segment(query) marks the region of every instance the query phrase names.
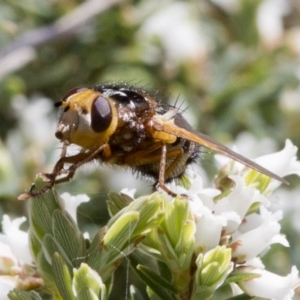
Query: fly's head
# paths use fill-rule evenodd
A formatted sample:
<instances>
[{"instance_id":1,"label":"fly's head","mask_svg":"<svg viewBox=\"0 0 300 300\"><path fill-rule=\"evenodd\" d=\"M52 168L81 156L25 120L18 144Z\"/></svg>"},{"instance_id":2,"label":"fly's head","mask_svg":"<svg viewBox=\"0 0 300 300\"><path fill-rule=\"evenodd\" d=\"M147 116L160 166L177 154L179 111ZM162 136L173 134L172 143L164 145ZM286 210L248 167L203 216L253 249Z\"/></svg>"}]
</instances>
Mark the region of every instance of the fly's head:
<instances>
[{"instance_id":1,"label":"fly's head","mask_svg":"<svg viewBox=\"0 0 300 300\"><path fill-rule=\"evenodd\" d=\"M60 111L59 120L55 135L57 138L63 142L67 142L70 144L75 144L84 148L91 150L100 146L108 142L109 138L114 132L117 126L118 118L114 103L107 97L100 92L92 89L82 88L76 88L69 91L60 102L56 103L55 106L60 107Z\"/></svg>"}]
</instances>

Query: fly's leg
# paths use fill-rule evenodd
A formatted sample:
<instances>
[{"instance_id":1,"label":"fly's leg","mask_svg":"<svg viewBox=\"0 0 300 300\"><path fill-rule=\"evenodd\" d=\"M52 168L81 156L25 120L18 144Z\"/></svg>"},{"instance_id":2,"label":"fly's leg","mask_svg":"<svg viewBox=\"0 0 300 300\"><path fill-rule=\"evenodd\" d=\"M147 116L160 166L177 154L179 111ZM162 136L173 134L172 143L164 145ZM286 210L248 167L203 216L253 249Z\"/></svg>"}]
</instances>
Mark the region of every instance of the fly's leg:
<instances>
[{"instance_id":1,"label":"fly's leg","mask_svg":"<svg viewBox=\"0 0 300 300\"><path fill-rule=\"evenodd\" d=\"M84 164L89 162L95 159L100 152L103 152L103 156L107 158L111 155L111 151L108 144L104 144L94 151L85 153L80 153L76 155L67 157L65 156L61 157L59 161L56 164L54 168L52 173L48 174L44 174L49 180L50 178L50 182L51 188L54 184L59 183L66 182L72 179L77 169ZM67 170L63 168L65 164L72 164ZM57 179L57 177L64 174L67 174L64 177Z\"/></svg>"},{"instance_id":2,"label":"fly's leg","mask_svg":"<svg viewBox=\"0 0 300 300\"><path fill-rule=\"evenodd\" d=\"M182 149L174 149L168 151L166 143L159 142L144 150L137 151L128 155L124 159L124 163L127 165L132 165L139 166L156 162L159 162L159 172L155 186L156 190L159 187L165 191L172 196L176 196L176 194L166 187L165 183L165 179L170 175L176 166L181 157L182 153ZM173 162L166 169L166 163L167 159L172 157L174 158ZM160 148L162 153L153 153Z\"/></svg>"},{"instance_id":3,"label":"fly's leg","mask_svg":"<svg viewBox=\"0 0 300 300\"><path fill-rule=\"evenodd\" d=\"M64 148L61 157L55 165L52 173L44 174L42 175L50 182L44 187L38 191L34 191L35 186L32 185L28 193L20 195L19 199L23 200L31 197L38 196L44 193L50 189L55 185L53 184L59 183L66 182L72 179L77 169L82 165L96 158L99 153L102 152L104 157L109 157L111 154L110 148L108 144L104 144L94 151L85 153L79 153L73 156L68 156L70 157L65 156L66 152ZM68 169L64 169L64 164L72 164ZM66 175L58 179L56 178L62 175Z\"/></svg>"},{"instance_id":4,"label":"fly's leg","mask_svg":"<svg viewBox=\"0 0 300 300\"><path fill-rule=\"evenodd\" d=\"M177 195L177 194L173 192L165 185L166 167L167 152L167 148L166 144L162 144L162 149L160 163L159 175L158 182L156 185L156 189L159 187L173 197L176 197ZM170 170L169 172L171 172Z\"/></svg>"}]
</instances>

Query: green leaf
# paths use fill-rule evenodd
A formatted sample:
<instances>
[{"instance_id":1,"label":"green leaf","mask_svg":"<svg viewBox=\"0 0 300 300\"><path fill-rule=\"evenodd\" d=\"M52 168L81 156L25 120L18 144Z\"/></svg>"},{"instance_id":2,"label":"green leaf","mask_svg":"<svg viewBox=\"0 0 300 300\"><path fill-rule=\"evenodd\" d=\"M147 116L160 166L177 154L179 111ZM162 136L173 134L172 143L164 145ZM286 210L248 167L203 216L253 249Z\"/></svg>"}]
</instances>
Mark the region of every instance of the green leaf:
<instances>
[{"instance_id":1,"label":"green leaf","mask_svg":"<svg viewBox=\"0 0 300 300\"><path fill-rule=\"evenodd\" d=\"M43 279L47 284L51 286L55 286L54 280L54 276L52 271L52 267L51 265L46 258L44 252L42 251L40 251L37 257L36 263L37 261L37 266L38 272Z\"/></svg>"},{"instance_id":2,"label":"green leaf","mask_svg":"<svg viewBox=\"0 0 300 300\"><path fill-rule=\"evenodd\" d=\"M55 241L64 249L64 251L72 263L73 266L78 267L85 257L85 242L82 234L79 230L76 224L67 212L59 210L54 210L52 217L52 230Z\"/></svg>"},{"instance_id":3,"label":"green leaf","mask_svg":"<svg viewBox=\"0 0 300 300\"><path fill-rule=\"evenodd\" d=\"M164 221L161 225L170 242L174 250L179 240L182 233L182 229L188 218L189 211L187 199L183 197L177 197L171 202L165 203L165 216Z\"/></svg>"},{"instance_id":4,"label":"green leaf","mask_svg":"<svg viewBox=\"0 0 300 300\"><path fill-rule=\"evenodd\" d=\"M78 293L76 297L77 300L99 300L98 296L97 295L97 294L90 289L86 287L85 287L81 289Z\"/></svg>"},{"instance_id":5,"label":"green leaf","mask_svg":"<svg viewBox=\"0 0 300 300\"><path fill-rule=\"evenodd\" d=\"M108 228L107 227L103 227L94 237L89 248L88 247L87 260L88 265L99 272L100 272L102 265L101 261L102 251L102 246L103 248L102 241L103 239L105 234L106 234Z\"/></svg>"},{"instance_id":6,"label":"green leaf","mask_svg":"<svg viewBox=\"0 0 300 300\"><path fill-rule=\"evenodd\" d=\"M134 232L133 237L143 235L145 235L152 230L159 224L160 224L163 217L163 214L158 214L158 211L159 213L161 207L161 203L160 199L156 199L152 196L150 199L140 211L140 218L137 226Z\"/></svg>"},{"instance_id":7,"label":"green leaf","mask_svg":"<svg viewBox=\"0 0 300 300\"><path fill-rule=\"evenodd\" d=\"M11 300L42 300L42 299L37 293L33 291L27 292L28 291L23 291L15 289L14 289L8 293L8 298Z\"/></svg>"},{"instance_id":8,"label":"green leaf","mask_svg":"<svg viewBox=\"0 0 300 300\"><path fill-rule=\"evenodd\" d=\"M132 242L132 234L139 220L139 216L140 216L138 212L126 212L118 219L115 222L108 230L103 239L103 247L106 251L105 255L102 259L102 264L108 264L112 263L115 258L123 256L122 252L125 246Z\"/></svg>"},{"instance_id":9,"label":"green leaf","mask_svg":"<svg viewBox=\"0 0 300 300\"><path fill-rule=\"evenodd\" d=\"M107 205L110 216L114 216L116 214L125 207L129 205L133 200L132 198L125 194L119 194L114 192L110 192L108 195L110 199L110 200L107 201Z\"/></svg>"},{"instance_id":10,"label":"green leaf","mask_svg":"<svg viewBox=\"0 0 300 300\"><path fill-rule=\"evenodd\" d=\"M42 201L49 211L50 212L54 211L56 209L62 209L63 205L62 206L62 201L55 189L51 188L53 189L50 189L46 192L34 198L36 199L40 199L37 201ZM39 174L38 174L36 178L34 183L37 189L39 190L43 188L47 183L45 183L43 179L43 175Z\"/></svg>"},{"instance_id":11,"label":"green leaf","mask_svg":"<svg viewBox=\"0 0 300 300\"><path fill-rule=\"evenodd\" d=\"M117 267L121 264L123 257L116 261L115 260L113 264L103 264L102 260L103 254L103 246L102 241L104 236L107 231L107 227L104 227L96 234L88 250L87 257L87 264L93 269L97 271L100 275L103 281L107 283L108 278L110 278Z\"/></svg>"},{"instance_id":12,"label":"green leaf","mask_svg":"<svg viewBox=\"0 0 300 300\"><path fill-rule=\"evenodd\" d=\"M30 226L33 230L34 233L37 238L41 241L43 237L46 233L51 233L52 231L51 216L52 212L49 212L49 211L44 203L45 201L44 199L40 199L34 198L30 200L29 209L29 216Z\"/></svg>"},{"instance_id":13,"label":"green leaf","mask_svg":"<svg viewBox=\"0 0 300 300\"><path fill-rule=\"evenodd\" d=\"M192 300L199 300L197 299L206 300L211 300L213 295L215 291L215 289L214 287L206 286L196 286L196 288L193 292L191 299Z\"/></svg>"},{"instance_id":14,"label":"green leaf","mask_svg":"<svg viewBox=\"0 0 300 300\"><path fill-rule=\"evenodd\" d=\"M52 189L40 195L30 199L29 204L29 218L30 226L33 230L33 232L40 241L46 233L52 233L52 222L51 217L53 212L57 209L62 210L62 206L61 201L57 193L54 189ZM38 189L42 188L45 184L39 176L34 182Z\"/></svg>"},{"instance_id":15,"label":"green leaf","mask_svg":"<svg viewBox=\"0 0 300 300\"><path fill-rule=\"evenodd\" d=\"M69 269L67 265L61 256L57 253L56 252L53 256L52 261L52 266L53 274L55 275L54 279L58 290L61 296L64 300L75 300L72 289L72 280L71 275Z\"/></svg>"},{"instance_id":16,"label":"green leaf","mask_svg":"<svg viewBox=\"0 0 300 300\"><path fill-rule=\"evenodd\" d=\"M159 274L168 281L171 281L172 277L172 275L169 268L168 267L165 262L160 261L162 260L157 260L157 265L159 270Z\"/></svg>"},{"instance_id":17,"label":"green leaf","mask_svg":"<svg viewBox=\"0 0 300 300\"><path fill-rule=\"evenodd\" d=\"M176 290L171 283L166 280L161 276L154 272L149 268L147 266L139 265L135 268L138 270L139 275L142 273L148 278L155 284L160 286L166 290L175 294ZM147 282L146 284L148 285L152 288Z\"/></svg>"},{"instance_id":18,"label":"green leaf","mask_svg":"<svg viewBox=\"0 0 300 300\"><path fill-rule=\"evenodd\" d=\"M145 283L150 289L149 291L148 289L148 294L151 299L153 298L151 294L154 293L159 299L166 300L175 300L176 298L175 293L176 291L174 287L168 282L163 278L154 272L149 269L148 267L140 265L138 265L135 269L136 272L139 276Z\"/></svg>"},{"instance_id":19,"label":"green leaf","mask_svg":"<svg viewBox=\"0 0 300 300\"><path fill-rule=\"evenodd\" d=\"M113 223L109 229L103 227L101 230L94 238L88 251L87 258L87 263L100 274L104 281L111 276L113 272L119 265L124 258L136 245L137 241L131 237L139 220L139 212L127 212L122 215Z\"/></svg>"},{"instance_id":20,"label":"green leaf","mask_svg":"<svg viewBox=\"0 0 300 300\"><path fill-rule=\"evenodd\" d=\"M153 195L141 197L132 201L129 205L125 207L112 217L109 221L107 225L109 227L122 215L126 212L135 211L140 213L141 214L148 214L148 215L152 214L151 218L146 218L147 223L150 219L152 223L158 217L162 203L165 198L164 196L158 193L154 193ZM153 211L151 207L152 207L153 204L158 209ZM148 206L151 210L151 212L145 212L148 210ZM143 210L147 210L145 211L143 213ZM141 225L144 226L146 225Z\"/></svg>"},{"instance_id":21,"label":"green leaf","mask_svg":"<svg viewBox=\"0 0 300 300\"><path fill-rule=\"evenodd\" d=\"M30 227L28 233L29 239L29 243L30 249L35 259L37 259L38 254L40 251L42 246L41 241L36 236L32 227Z\"/></svg>"},{"instance_id":22,"label":"green leaf","mask_svg":"<svg viewBox=\"0 0 300 300\"><path fill-rule=\"evenodd\" d=\"M260 274L250 273L238 273L232 272L226 279L224 283L224 285L230 283L237 283L243 281L245 281L261 277L261 275Z\"/></svg>"},{"instance_id":23,"label":"green leaf","mask_svg":"<svg viewBox=\"0 0 300 300\"><path fill-rule=\"evenodd\" d=\"M248 300L255 299L255 297L244 294L240 294L242 295L239 295L225 299L228 300Z\"/></svg>"},{"instance_id":24,"label":"green leaf","mask_svg":"<svg viewBox=\"0 0 300 300\"><path fill-rule=\"evenodd\" d=\"M190 221L188 221L183 225L181 234L178 242L175 249L176 253L178 253L179 260L179 264L181 269L186 269L190 267L192 257L194 253L195 237L195 223Z\"/></svg>"},{"instance_id":25,"label":"green leaf","mask_svg":"<svg viewBox=\"0 0 300 300\"><path fill-rule=\"evenodd\" d=\"M59 253L61 257L63 257L64 260L67 264L70 271L72 270L72 263L69 258L68 256L62 247L55 239L52 235L48 234L47 233L44 237L42 245L42 248L46 259L51 266L53 262L52 261L53 256L55 253Z\"/></svg>"},{"instance_id":26,"label":"green leaf","mask_svg":"<svg viewBox=\"0 0 300 300\"><path fill-rule=\"evenodd\" d=\"M79 269L74 269L73 288L78 294L82 291L82 290L87 289L91 292L91 295L99 295L101 292L101 299L105 299L106 297L106 288L102 281L101 277L100 277L96 271L90 268L87 264L83 263L82 262Z\"/></svg>"}]
</instances>

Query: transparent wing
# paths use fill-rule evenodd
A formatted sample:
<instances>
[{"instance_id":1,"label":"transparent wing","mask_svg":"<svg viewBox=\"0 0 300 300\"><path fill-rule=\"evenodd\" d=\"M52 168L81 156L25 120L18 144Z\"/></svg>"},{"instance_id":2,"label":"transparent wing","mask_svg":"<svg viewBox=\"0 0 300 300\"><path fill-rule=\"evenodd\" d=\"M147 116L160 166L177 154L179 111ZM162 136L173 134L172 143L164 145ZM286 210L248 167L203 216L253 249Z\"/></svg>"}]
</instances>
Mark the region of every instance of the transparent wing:
<instances>
[{"instance_id":1,"label":"transparent wing","mask_svg":"<svg viewBox=\"0 0 300 300\"><path fill-rule=\"evenodd\" d=\"M190 141L194 142L224 155L232 159L241 163L246 166L259 172L267 176L275 179L285 184L290 184L286 180L243 156L233 151L215 140L209 136L198 132L194 130L180 114L177 114L174 119L174 123L167 121L165 121L161 118L155 118L153 126L155 130L165 132Z\"/></svg>"}]
</instances>

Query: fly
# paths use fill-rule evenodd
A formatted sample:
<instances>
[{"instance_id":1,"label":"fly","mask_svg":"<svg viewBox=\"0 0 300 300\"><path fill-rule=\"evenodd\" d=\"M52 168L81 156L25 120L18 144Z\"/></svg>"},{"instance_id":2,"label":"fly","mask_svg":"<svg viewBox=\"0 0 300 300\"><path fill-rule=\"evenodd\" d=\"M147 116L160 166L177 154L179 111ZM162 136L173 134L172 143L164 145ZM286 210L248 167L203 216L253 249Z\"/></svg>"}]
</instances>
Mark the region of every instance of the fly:
<instances>
[{"instance_id":1,"label":"fly","mask_svg":"<svg viewBox=\"0 0 300 300\"><path fill-rule=\"evenodd\" d=\"M74 175L77 169L84 164L94 160L113 165L129 168L155 180L155 188L159 187L171 195L175 195L165 184L174 180L179 179L184 175L186 168L198 158L200 146L213 150L243 164L248 167L288 185L286 180L230 149L208 136L193 129L176 108L168 106L157 100L147 92L127 85L99 85L94 88L75 88L69 91L55 106L60 108L59 120L55 136L63 143L63 147L60 159L56 163L52 172L48 174L44 174L50 183L40 191L31 191L22 195L24 198L40 194L52 188L54 184L70 180ZM72 144L79 146L80 150L77 154L67 157L67 148Z\"/></svg>"}]
</instances>

